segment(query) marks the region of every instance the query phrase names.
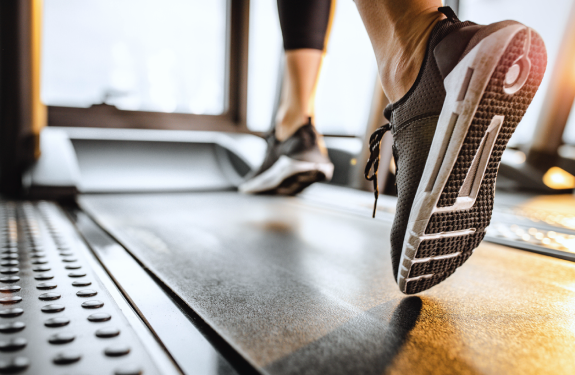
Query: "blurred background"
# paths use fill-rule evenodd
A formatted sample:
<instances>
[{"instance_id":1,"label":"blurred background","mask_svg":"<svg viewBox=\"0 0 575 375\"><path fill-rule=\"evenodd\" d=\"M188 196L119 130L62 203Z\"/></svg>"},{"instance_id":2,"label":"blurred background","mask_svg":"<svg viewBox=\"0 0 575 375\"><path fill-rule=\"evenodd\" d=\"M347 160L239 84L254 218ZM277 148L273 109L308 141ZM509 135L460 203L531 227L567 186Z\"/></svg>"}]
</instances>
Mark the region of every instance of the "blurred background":
<instances>
[{"instance_id":1,"label":"blurred background","mask_svg":"<svg viewBox=\"0 0 575 375\"><path fill-rule=\"evenodd\" d=\"M148 0L102 0L95 2L80 2L69 0L44 0L41 63L41 99L48 107L48 126L204 130L261 134L271 128L278 104L283 70L283 51L276 2L271 0L231 1L167 0L160 3ZM575 113L572 109L575 87L575 53L569 45L573 44L575 9L573 0L550 0L543 6L534 0L446 0L445 4L453 7L461 19L486 24L506 19L515 19L537 30L544 39L548 54L547 70L542 84L526 114L513 136L504 157L498 186L543 191L572 189L575 185ZM338 159L334 183L368 190L372 189L360 178L359 161L366 159L364 144L367 135L384 121L381 112L387 102L382 93L371 45L353 1L341 0L336 3L336 13L316 96L316 127L327 137L330 157ZM394 194L394 168L389 151L390 137L384 145L383 164L390 163L390 173L380 177L385 194ZM552 167L556 173L543 177Z\"/></svg>"},{"instance_id":2,"label":"blurred background","mask_svg":"<svg viewBox=\"0 0 575 375\"><path fill-rule=\"evenodd\" d=\"M226 106L226 35L227 1L167 0L161 2L146 0L101 0L93 2L82 2L67 0L45 0L45 7L41 97L48 106L85 107L105 103L122 110L217 115L224 113ZM337 135L358 136L364 133L377 77L376 65L369 40L353 1L339 0L327 54L317 93L317 126L322 133ZM275 0L252 0L250 4L247 113L247 126L254 131L265 131L270 127L280 80L282 44ZM461 0L459 6L459 17L481 23L489 23L505 19L515 19L537 29L546 43L549 58L548 69L554 66L573 0L549 0L544 7L536 0ZM511 145L530 143L550 78L547 73L544 81L524 119L511 140ZM564 137L566 143L575 144L575 115L571 115Z\"/></svg>"}]
</instances>

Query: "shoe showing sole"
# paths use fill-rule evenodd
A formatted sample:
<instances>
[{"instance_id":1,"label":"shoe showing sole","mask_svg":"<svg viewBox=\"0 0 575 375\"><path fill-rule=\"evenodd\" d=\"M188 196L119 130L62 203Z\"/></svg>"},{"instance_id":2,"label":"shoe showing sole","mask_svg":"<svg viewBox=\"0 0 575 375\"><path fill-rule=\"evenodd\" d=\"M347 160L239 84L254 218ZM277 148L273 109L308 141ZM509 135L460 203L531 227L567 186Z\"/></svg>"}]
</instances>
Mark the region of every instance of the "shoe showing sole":
<instances>
[{"instance_id":1,"label":"shoe showing sole","mask_svg":"<svg viewBox=\"0 0 575 375\"><path fill-rule=\"evenodd\" d=\"M542 38L533 30L518 23L503 28L486 37L465 56L445 79L446 97L421 180L410 213L397 276L398 286L403 293L412 294L428 289L444 280L466 261L483 238L491 218L496 176L503 151L541 83L546 63L546 53Z\"/></svg>"},{"instance_id":2,"label":"shoe showing sole","mask_svg":"<svg viewBox=\"0 0 575 375\"><path fill-rule=\"evenodd\" d=\"M283 155L267 170L254 178L246 182L239 187L239 192L245 193L292 195L297 194L310 185L316 182L320 182L330 180L333 175L334 166L330 163L318 163L295 160L287 156Z\"/></svg>"}]
</instances>

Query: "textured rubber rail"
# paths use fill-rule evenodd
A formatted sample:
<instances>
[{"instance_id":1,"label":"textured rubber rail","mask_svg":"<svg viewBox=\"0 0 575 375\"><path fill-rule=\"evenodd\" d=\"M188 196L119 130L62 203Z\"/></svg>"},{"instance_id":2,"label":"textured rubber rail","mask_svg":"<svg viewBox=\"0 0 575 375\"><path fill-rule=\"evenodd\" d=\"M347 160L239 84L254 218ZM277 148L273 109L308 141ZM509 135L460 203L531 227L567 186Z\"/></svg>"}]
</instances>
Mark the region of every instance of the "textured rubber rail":
<instances>
[{"instance_id":1,"label":"textured rubber rail","mask_svg":"<svg viewBox=\"0 0 575 375\"><path fill-rule=\"evenodd\" d=\"M406 248L409 253L403 261L404 272L401 276L400 287L405 294L413 294L428 289L444 280L468 259L485 235L485 229L489 224L492 212L495 189L495 182L502 155L508 142L531 102L542 80L546 65L546 54L544 44L540 36L533 30L526 27L515 34L497 64L483 93L454 165L436 205L437 209L430 218L419 246ZM457 208L456 201L463 191L469 190L469 176L476 180L477 157L484 152L486 135L495 118L503 118L483 173L475 200L470 208L459 210L444 209L452 206ZM525 82L518 90L508 87L509 73L525 53L525 48L529 48L528 57L531 64ZM469 80L465 79L463 85L466 90Z\"/></svg>"}]
</instances>

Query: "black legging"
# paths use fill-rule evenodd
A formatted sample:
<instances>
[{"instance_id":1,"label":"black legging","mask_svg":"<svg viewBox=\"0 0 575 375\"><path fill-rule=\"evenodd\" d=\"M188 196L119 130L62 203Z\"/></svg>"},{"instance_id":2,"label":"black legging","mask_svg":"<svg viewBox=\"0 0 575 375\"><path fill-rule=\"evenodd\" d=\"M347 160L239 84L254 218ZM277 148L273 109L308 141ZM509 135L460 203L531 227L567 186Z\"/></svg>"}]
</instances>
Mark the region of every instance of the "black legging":
<instances>
[{"instance_id":1,"label":"black legging","mask_svg":"<svg viewBox=\"0 0 575 375\"><path fill-rule=\"evenodd\" d=\"M284 50L290 50L306 48L324 50L332 8L334 5L332 0L277 0L278 10L284 45Z\"/></svg>"}]
</instances>

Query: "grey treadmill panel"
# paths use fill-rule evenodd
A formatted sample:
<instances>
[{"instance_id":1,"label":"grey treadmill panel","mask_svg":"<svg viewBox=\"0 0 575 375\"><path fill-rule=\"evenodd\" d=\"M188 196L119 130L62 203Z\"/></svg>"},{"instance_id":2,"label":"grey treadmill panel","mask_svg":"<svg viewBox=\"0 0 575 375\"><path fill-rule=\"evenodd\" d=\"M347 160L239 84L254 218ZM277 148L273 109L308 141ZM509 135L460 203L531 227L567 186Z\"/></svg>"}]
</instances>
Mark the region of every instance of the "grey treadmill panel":
<instances>
[{"instance_id":1,"label":"grey treadmill panel","mask_svg":"<svg viewBox=\"0 0 575 375\"><path fill-rule=\"evenodd\" d=\"M572 374L575 370L572 354L575 348L575 263L485 243L480 246L470 260L445 282L418 296L406 297L399 292L393 279L389 256L389 223L310 203L303 199L240 195L230 192L215 193L84 196L79 198L80 205L249 361L263 372L272 374L379 373L419 374L424 373L535 373Z\"/></svg>"},{"instance_id":2,"label":"grey treadmill panel","mask_svg":"<svg viewBox=\"0 0 575 375\"><path fill-rule=\"evenodd\" d=\"M218 153L218 145L211 143L199 143L191 145L183 142L163 142L145 141L72 139L72 142L76 152L80 173L79 191L87 193L116 192L137 192L209 190L220 189L229 189L235 185L223 174L221 157Z\"/></svg>"}]
</instances>

